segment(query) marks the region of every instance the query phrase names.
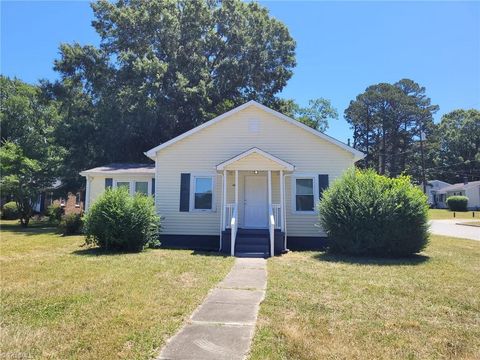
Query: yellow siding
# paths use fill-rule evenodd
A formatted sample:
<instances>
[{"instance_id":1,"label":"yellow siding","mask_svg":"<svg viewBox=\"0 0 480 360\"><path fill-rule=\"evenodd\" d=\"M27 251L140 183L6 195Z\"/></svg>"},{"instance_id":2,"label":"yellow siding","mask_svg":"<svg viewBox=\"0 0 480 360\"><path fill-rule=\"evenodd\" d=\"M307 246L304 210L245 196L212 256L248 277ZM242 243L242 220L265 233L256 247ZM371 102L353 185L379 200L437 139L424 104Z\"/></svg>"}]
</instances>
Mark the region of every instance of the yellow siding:
<instances>
[{"instance_id":1,"label":"yellow siding","mask_svg":"<svg viewBox=\"0 0 480 360\"><path fill-rule=\"evenodd\" d=\"M230 169L245 170L260 170L265 169L276 170L280 170L284 168L277 163L257 153L253 153L231 164L226 166L225 169L230 170Z\"/></svg>"},{"instance_id":2,"label":"yellow siding","mask_svg":"<svg viewBox=\"0 0 480 360\"><path fill-rule=\"evenodd\" d=\"M163 232L169 234L218 235L220 230L222 178L221 174L216 175L216 209L212 212L179 212L180 173L217 174L215 166L253 147L257 147L295 166L294 174L329 174L330 183L354 163L353 155L335 145L256 107L249 107L215 124L177 142L159 151L156 158L156 195L156 205L158 213L164 217ZM291 204L291 178L286 178L286 202L287 230L289 236L318 236L322 234L316 226L318 216L307 214L294 214ZM272 172L273 203L278 203L280 197L278 172ZM234 201L234 172L229 172L227 190L229 203ZM239 179L239 204L243 207L243 180L245 173ZM249 127L250 120L256 120L258 125L254 132ZM243 222L243 211L239 208L240 222ZM260 165L265 158L257 159Z\"/></svg>"},{"instance_id":3,"label":"yellow siding","mask_svg":"<svg viewBox=\"0 0 480 360\"><path fill-rule=\"evenodd\" d=\"M115 180L122 181L145 181L149 182L149 191L150 193L151 186L150 182L153 177L154 179L154 173L150 176L142 175L121 175L113 176L115 175L101 176L91 176L92 179L90 183L90 189L89 206L91 206L96 199L105 191L105 178L112 178L114 182Z\"/></svg>"}]
</instances>

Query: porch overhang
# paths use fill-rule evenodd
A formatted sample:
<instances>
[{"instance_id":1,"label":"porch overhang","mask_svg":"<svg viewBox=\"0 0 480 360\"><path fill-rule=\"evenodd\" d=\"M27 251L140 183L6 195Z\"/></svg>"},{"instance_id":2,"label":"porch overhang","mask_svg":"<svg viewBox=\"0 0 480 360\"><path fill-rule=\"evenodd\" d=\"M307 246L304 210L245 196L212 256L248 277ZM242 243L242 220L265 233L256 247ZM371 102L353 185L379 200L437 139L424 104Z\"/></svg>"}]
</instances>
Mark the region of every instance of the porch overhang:
<instances>
[{"instance_id":1,"label":"porch overhang","mask_svg":"<svg viewBox=\"0 0 480 360\"><path fill-rule=\"evenodd\" d=\"M223 170L245 170L249 171L262 170L269 170L276 171L281 170L288 171L292 171L296 168L291 164L277 157L258 148L254 147L231 158L217 165L216 169L220 171Z\"/></svg>"}]
</instances>

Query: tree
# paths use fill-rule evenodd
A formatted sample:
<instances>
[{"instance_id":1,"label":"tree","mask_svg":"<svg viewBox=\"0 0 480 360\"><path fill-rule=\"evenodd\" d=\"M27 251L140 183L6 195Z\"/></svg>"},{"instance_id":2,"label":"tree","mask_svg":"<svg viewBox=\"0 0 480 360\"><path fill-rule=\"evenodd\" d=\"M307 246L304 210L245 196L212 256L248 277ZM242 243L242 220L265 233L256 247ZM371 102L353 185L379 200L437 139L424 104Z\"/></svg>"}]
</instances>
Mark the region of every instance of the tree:
<instances>
[{"instance_id":1,"label":"tree","mask_svg":"<svg viewBox=\"0 0 480 360\"><path fill-rule=\"evenodd\" d=\"M220 114L253 98L279 110L289 105L275 96L286 84L295 65L295 43L284 24L270 16L265 8L256 3L236 0L176 0L126 0L113 3L101 0L92 4L95 18L93 25L101 39L100 47L63 44L60 48L60 58L54 64L62 79L54 84L44 84L45 91L53 98L61 100L65 124L60 130L65 145L74 155L87 154L69 169L69 176L75 177L80 170L91 165L111 161L144 161L143 152ZM87 136L75 137L76 131Z\"/></svg>"},{"instance_id":2,"label":"tree","mask_svg":"<svg viewBox=\"0 0 480 360\"><path fill-rule=\"evenodd\" d=\"M22 226L27 226L33 213L33 208L41 192L50 187L56 179L58 167L63 157L63 151L55 142L53 133L59 121L56 103L44 99L39 88L22 82L16 79L12 80L0 75L0 84L2 89L0 110L0 125L2 129L2 137L0 147L0 165L1 175L0 188L3 195L11 195L16 202L20 213L20 219Z\"/></svg>"},{"instance_id":3,"label":"tree","mask_svg":"<svg viewBox=\"0 0 480 360\"><path fill-rule=\"evenodd\" d=\"M296 105L293 110L293 116L299 121L308 126L321 132L325 132L328 128L329 125L328 122L329 119L338 119L338 114L335 108L331 104L329 100L322 98L316 98L318 99L309 100L309 106L305 108L300 107Z\"/></svg>"},{"instance_id":4,"label":"tree","mask_svg":"<svg viewBox=\"0 0 480 360\"><path fill-rule=\"evenodd\" d=\"M465 176L470 180L476 180L480 179L480 111L475 109L465 110L459 109L443 115L440 123L438 127L439 151L434 161L434 165L432 171L436 177L449 182L462 182Z\"/></svg>"},{"instance_id":5,"label":"tree","mask_svg":"<svg viewBox=\"0 0 480 360\"><path fill-rule=\"evenodd\" d=\"M403 79L394 84L382 83L370 86L352 102L345 111L345 118L350 124L354 132L354 147L366 153L366 157L363 162L364 167L372 167L382 174L394 177L402 173L410 174L419 182L422 177L422 159L418 159L418 154L425 151L421 135L429 137L434 132L433 114L438 110L438 106L431 105L431 101L425 94L425 88L408 79Z\"/></svg>"}]
</instances>

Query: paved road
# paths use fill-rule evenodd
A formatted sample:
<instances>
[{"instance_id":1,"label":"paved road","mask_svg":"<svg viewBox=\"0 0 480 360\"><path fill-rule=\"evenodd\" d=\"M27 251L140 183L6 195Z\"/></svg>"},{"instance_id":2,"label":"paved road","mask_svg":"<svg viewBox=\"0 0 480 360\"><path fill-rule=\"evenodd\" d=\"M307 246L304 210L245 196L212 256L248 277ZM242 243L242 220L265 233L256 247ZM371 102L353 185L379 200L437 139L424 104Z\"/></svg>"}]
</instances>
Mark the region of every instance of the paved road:
<instances>
[{"instance_id":1,"label":"paved road","mask_svg":"<svg viewBox=\"0 0 480 360\"><path fill-rule=\"evenodd\" d=\"M206 299L194 312L189 320L177 334L169 340L163 349L158 360L241 360L245 358L249 350L254 331L260 303L264 298L267 279L265 259L259 259L237 258L232 270L220 284L210 292Z\"/></svg>"},{"instance_id":2,"label":"paved road","mask_svg":"<svg viewBox=\"0 0 480 360\"><path fill-rule=\"evenodd\" d=\"M480 241L480 228L471 226L460 225L458 224L462 222L466 222L469 220L453 220L450 219L446 220L430 220L430 232L434 234L476 240Z\"/></svg>"}]
</instances>

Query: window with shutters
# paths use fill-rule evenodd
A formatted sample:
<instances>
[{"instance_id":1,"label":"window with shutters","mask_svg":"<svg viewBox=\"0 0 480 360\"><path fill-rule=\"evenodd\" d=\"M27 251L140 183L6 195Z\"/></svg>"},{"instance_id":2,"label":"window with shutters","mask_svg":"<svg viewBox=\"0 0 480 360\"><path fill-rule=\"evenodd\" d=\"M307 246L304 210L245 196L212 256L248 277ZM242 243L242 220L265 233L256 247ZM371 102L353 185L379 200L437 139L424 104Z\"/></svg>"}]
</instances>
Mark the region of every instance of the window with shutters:
<instances>
[{"instance_id":1,"label":"window with shutters","mask_svg":"<svg viewBox=\"0 0 480 360\"><path fill-rule=\"evenodd\" d=\"M214 181L214 176L204 176L194 175L192 178L192 193L191 198L192 210L207 211L213 210L214 199L213 195Z\"/></svg>"}]
</instances>

